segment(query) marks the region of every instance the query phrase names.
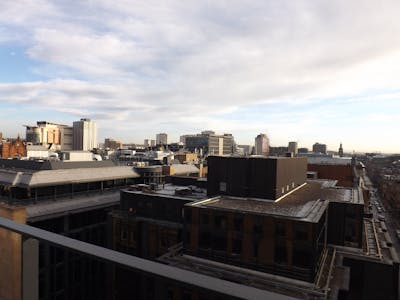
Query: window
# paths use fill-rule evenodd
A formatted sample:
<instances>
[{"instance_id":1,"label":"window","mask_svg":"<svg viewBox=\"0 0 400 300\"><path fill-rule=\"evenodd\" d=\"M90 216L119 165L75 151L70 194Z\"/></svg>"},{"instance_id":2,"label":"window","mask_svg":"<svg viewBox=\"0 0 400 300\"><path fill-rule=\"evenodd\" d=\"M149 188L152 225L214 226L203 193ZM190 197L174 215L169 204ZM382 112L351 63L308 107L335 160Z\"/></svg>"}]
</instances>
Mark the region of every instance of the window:
<instances>
[{"instance_id":1,"label":"window","mask_svg":"<svg viewBox=\"0 0 400 300\"><path fill-rule=\"evenodd\" d=\"M209 249L210 247L210 243L211 239L210 238L210 234L208 232L204 232L199 234L199 247L205 249Z\"/></svg>"},{"instance_id":2,"label":"window","mask_svg":"<svg viewBox=\"0 0 400 300\"><path fill-rule=\"evenodd\" d=\"M253 255L254 257L258 257L259 249L259 242L255 240L254 242L253 240Z\"/></svg>"},{"instance_id":3,"label":"window","mask_svg":"<svg viewBox=\"0 0 400 300\"><path fill-rule=\"evenodd\" d=\"M236 231L242 231L243 225L243 215L234 215L233 222L233 229Z\"/></svg>"},{"instance_id":4,"label":"window","mask_svg":"<svg viewBox=\"0 0 400 300\"><path fill-rule=\"evenodd\" d=\"M183 243L190 244L191 240L191 233L188 229L188 231L185 231L184 241L185 242Z\"/></svg>"},{"instance_id":5,"label":"window","mask_svg":"<svg viewBox=\"0 0 400 300\"><path fill-rule=\"evenodd\" d=\"M203 225L208 225L209 223L209 215L206 213L201 213L200 216L200 223Z\"/></svg>"},{"instance_id":6,"label":"window","mask_svg":"<svg viewBox=\"0 0 400 300\"><path fill-rule=\"evenodd\" d=\"M293 253L293 265L304 268L310 267L312 259L312 257L310 253L308 251L304 250L297 250L295 249Z\"/></svg>"},{"instance_id":7,"label":"window","mask_svg":"<svg viewBox=\"0 0 400 300\"><path fill-rule=\"evenodd\" d=\"M261 234L262 232L263 222L263 218L259 216L256 216L255 218L254 216L253 223L254 221L253 226L253 232L256 234Z\"/></svg>"},{"instance_id":8,"label":"window","mask_svg":"<svg viewBox=\"0 0 400 300\"><path fill-rule=\"evenodd\" d=\"M183 292L182 299L185 300L190 300L192 299L192 295L190 291L184 290Z\"/></svg>"},{"instance_id":9,"label":"window","mask_svg":"<svg viewBox=\"0 0 400 300\"><path fill-rule=\"evenodd\" d=\"M134 243L135 241L135 236L133 231L130 232L130 237L129 241L130 243Z\"/></svg>"},{"instance_id":10,"label":"window","mask_svg":"<svg viewBox=\"0 0 400 300\"><path fill-rule=\"evenodd\" d=\"M174 298L174 292L173 288L169 287L167 289L167 295L166 299L169 300L173 300Z\"/></svg>"},{"instance_id":11,"label":"window","mask_svg":"<svg viewBox=\"0 0 400 300\"><path fill-rule=\"evenodd\" d=\"M275 234L278 236L285 236L286 234L286 224L284 223L279 222L275 223Z\"/></svg>"},{"instance_id":12,"label":"window","mask_svg":"<svg viewBox=\"0 0 400 300\"><path fill-rule=\"evenodd\" d=\"M303 223L296 223L295 226L295 239L298 240L307 240L308 238L308 231L307 224Z\"/></svg>"},{"instance_id":13,"label":"window","mask_svg":"<svg viewBox=\"0 0 400 300\"><path fill-rule=\"evenodd\" d=\"M345 227L344 229L345 241L354 242L358 241L357 240L356 231L355 226L356 228L355 221L349 218L345 218Z\"/></svg>"},{"instance_id":14,"label":"window","mask_svg":"<svg viewBox=\"0 0 400 300\"><path fill-rule=\"evenodd\" d=\"M287 264L287 253L286 248L285 246L277 245L279 246L275 247L275 262L279 264Z\"/></svg>"},{"instance_id":15,"label":"window","mask_svg":"<svg viewBox=\"0 0 400 300\"><path fill-rule=\"evenodd\" d=\"M128 233L125 228L121 228L121 240L123 241L127 240L128 236Z\"/></svg>"},{"instance_id":16,"label":"window","mask_svg":"<svg viewBox=\"0 0 400 300\"><path fill-rule=\"evenodd\" d=\"M226 216L215 216L214 221L215 227L221 229L225 229L226 227Z\"/></svg>"},{"instance_id":17,"label":"window","mask_svg":"<svg viewBox=\"0 0 400 300\"><path fill-rule=\"evenodd\" d=\"M214 236L213 243L213 250L220 251L226 251L227 249L227 240L225 236Z\"/></svg>"},{"instance_id":18,"label":"window","mask_svg":"<svg viewBox=\"0 0 400 300\"><path fill-rule=\"evenodd\" d=\"M191 223L192 219L192 210L190 209L183 209L184 218L187 223Z\"/></svg>"},{"instance_id":19,"label":"window","mask_svg":"<svg viewBox=\"0 0 400 300\"><path fill-rule=\"evenodd\" d=\"M232 253L235 254L240 255L242 251L242 241L239 239L233 239L232 242Z\"/></svg>"},{"instance_id":20,"label":"window","mask_svg":"<svg viewBox=\"0 0 400 300\"><path fill-rule=\"evenodd\" d=\"M227 188L227 183L225 182L220 182L220 192L226 192Z\"/></svg>"}]
</instances>

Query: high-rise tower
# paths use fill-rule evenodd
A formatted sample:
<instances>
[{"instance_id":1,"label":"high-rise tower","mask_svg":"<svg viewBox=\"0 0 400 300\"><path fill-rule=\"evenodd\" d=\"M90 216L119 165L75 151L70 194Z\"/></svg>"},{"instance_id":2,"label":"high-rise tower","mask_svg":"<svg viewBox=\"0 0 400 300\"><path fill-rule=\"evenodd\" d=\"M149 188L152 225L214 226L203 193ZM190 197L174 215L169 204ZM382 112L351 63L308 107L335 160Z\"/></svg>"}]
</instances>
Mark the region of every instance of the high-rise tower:
<instances>
[{"instance_id":1,"label":"high-rise tower","mask_svg":"<svg viewBox=\"0 0 400 300\"><path fill-rule=\"evenodd\" d=\"M269 139L267 135L266 134L262 134L260 133L255 139L255 154L258 155L269 155Z\"/></svg>"},{"instance_id":2,"label":"high-rise tower","mask_svg":"<svg viewBox=\"0 0 400 300\"><path fill-rule=\"evenodd\" d=\"M85 118L78 121L73 122L73 150L78 150L89 151L97 147L97 127L95 122L89 119Z\"/></svg>"}]
</instances>

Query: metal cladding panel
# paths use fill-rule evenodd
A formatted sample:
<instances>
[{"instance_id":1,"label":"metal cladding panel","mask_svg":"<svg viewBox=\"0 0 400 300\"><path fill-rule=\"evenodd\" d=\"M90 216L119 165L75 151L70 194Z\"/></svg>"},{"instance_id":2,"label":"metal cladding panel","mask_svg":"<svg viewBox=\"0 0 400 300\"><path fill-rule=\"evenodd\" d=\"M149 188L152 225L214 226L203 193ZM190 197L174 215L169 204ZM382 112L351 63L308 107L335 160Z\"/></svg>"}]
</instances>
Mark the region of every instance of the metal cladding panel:
<instances>
[{"instance_id":1,"label":"metal cladding panel","mask_svg":"<svg viewBox=\"0 0 400 300\"><path fill-rule=\"evenodd\" d=\"M273 199L275 194L276 163L276 159L254 158L210 157L208 159L208 169L207 190L208 196L222 195L226 195L242 197L252 197L269 199Z\"/></svg>"},{"instance_id":2,"label":"metal cladding panel","mask_svg":"<svg viewBox=\"0 0 400 300\"><path fill-rule=\"evenodd\" d=\"M223 195L242 197L260 198L273 200L278 198L306 182L307 162L307 158L267 158L253 157L249 158L215 157L208 157L208 196Z\"/></svg>"},{"instance_id":3,"label":"metal cladding panel","mask_svg":"<svg viewBox=\"0 0 400 300\"><path fill-rule=\"evenodd\" d=\"M132 210L132 215L139 217L151 218L157 220L162 220L181 223L182 221L182 216L181 214L183 206L188 203L194 201L190 199L185 200L181 199L176 199L172 197L155 195L136 193L132 193L124 191L121 191L121 209L127 211Z\"/></svg>"},{"instance_id":4,"label":"metal cladding panel","mask_svg":"<svg viewBox=\"0 0 400 300\"><path fill-rule=\"evenodd\" d=\"M223 195L246 196L247 184L247 159L210 156L208 159L208 168L207 191L208 196Z\"/></svg>"},{"instance_id":5,"label":"metal cladding panel","mask_svg":"<svg viewBox=\"0 0 400 300\"><path fill-rule=\"evenodd\" d=\"M307 158L303 157L298 157L294 158L283 158L277 160L276 188L276 193L275 197L278 198L297 187L305 183L307 179Z\"/></svg>"},{"instance_id":6,"label":"metal cladding panel","mask_svg":"<svg viewBox=\"0 0 400 300\"><path fill-rule=\"evenodd\" d=\"M275 199L276 174L277 160L275 159L253 158L249 158L249 166L248 170L247 175L249 190L248 197L260 198L269 199Z\"/></svg>"},{"instance_id":7,"label":"metal cladding panel","mask_svg":"<svg viewBox=\"0 0 400 300\"><path fill-rule=\"evenodd\" d=\"M345 206L343 203L339 203L331 202L329 205L329 209L328 216L329 214L328 223L328 243L331 244L343 246L345 237L344 238L345 222Z\"/></svg>"}]
</instances>

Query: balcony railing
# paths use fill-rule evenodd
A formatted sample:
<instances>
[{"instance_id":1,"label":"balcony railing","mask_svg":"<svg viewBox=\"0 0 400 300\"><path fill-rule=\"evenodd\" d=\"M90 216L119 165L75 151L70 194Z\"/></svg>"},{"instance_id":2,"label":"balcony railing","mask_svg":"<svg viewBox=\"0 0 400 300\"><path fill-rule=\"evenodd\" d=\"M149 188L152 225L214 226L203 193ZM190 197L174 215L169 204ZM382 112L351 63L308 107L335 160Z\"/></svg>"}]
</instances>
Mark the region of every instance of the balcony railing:
<instances>
[{"instance_id":1,"label":"balcony railing","mask_svg":"<svg viewBox=\"0 0 400 300\"><path fill-rule=\"evenodd\" d=\"M39 276L39 272L34 272L35 267L32 264L26 257L31 257L36 253L39 257L39 251L30 251L33 244L50 246L76 254L82 255L90 259L100 261L110 265L120 267L153 278L160 279L169 284L191 290L199 291L202 293L210 293L224 299L267 299L288 300L293 298L264 290L251 287L181 269L152 261L147 260L77 240L53 233L27 225L19 223L0 217L0 229L10 232L18 234L22 237L22 249L21 254L25 259L21 259L21 263L25 265L21 269L23 273L21 277L21 291L16 293L21 295L21 299L39 299L39 278L29 278L29 276ZM160 294L160 291L156 291L156 299L168 299L170 296L165 289L165 294ZM0 299L13 299L5 295L0 295ZM7 272L7 270L0 270L0 278L4 278L2 272ZM112 292L110 299L119 299ZM132 290L132 298L136 299L135 290ZM0 243L0 250L5 246ZM48 256L40 259L49 260ZM25 256L28 250L29 255ZM30 283L25 285L26 281Z\"/></svg>"}]
</instances>

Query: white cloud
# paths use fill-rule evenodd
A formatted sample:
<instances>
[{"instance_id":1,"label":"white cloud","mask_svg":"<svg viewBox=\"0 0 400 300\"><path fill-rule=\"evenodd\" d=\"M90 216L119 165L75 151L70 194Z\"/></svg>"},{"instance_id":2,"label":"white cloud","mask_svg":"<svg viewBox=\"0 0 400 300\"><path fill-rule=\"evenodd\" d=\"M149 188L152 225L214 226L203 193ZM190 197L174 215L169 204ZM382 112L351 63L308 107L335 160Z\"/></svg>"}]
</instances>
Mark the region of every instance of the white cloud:
<instances>
[{"instance_id":1,"label":"white cloud","mask_svg":"<svg viewBox=\"0 0 400 300\"><path fill-rule=\"evenodd\" d=\"M79 115L91 115L104 125L121 126L124 122L143 130L160 124L177 133L186 131L183 126L194 129L214 127L222 131L258 132L263 128L271 128L272 134L284 124L272 125L250 117L245 122L220 120L220 116L240 114L244 107L283 102L295 104L339 97L352 99L371 94L383 99L380 95L396 90L400 82L400 22L397 17L400 6L398 0L377 2L353 1L214 1L120 1L94 0L89 1L7 0L0 2L0 43L17 43L24 46L27 56L41 65L34 70L48 80L0 85L0 102L25 102L33 107L36 102L58 111ZM318 116L308 115L302 126L311 128ZM292 132L302 135L301 129Z\"/></svg>"}]
</instances>

